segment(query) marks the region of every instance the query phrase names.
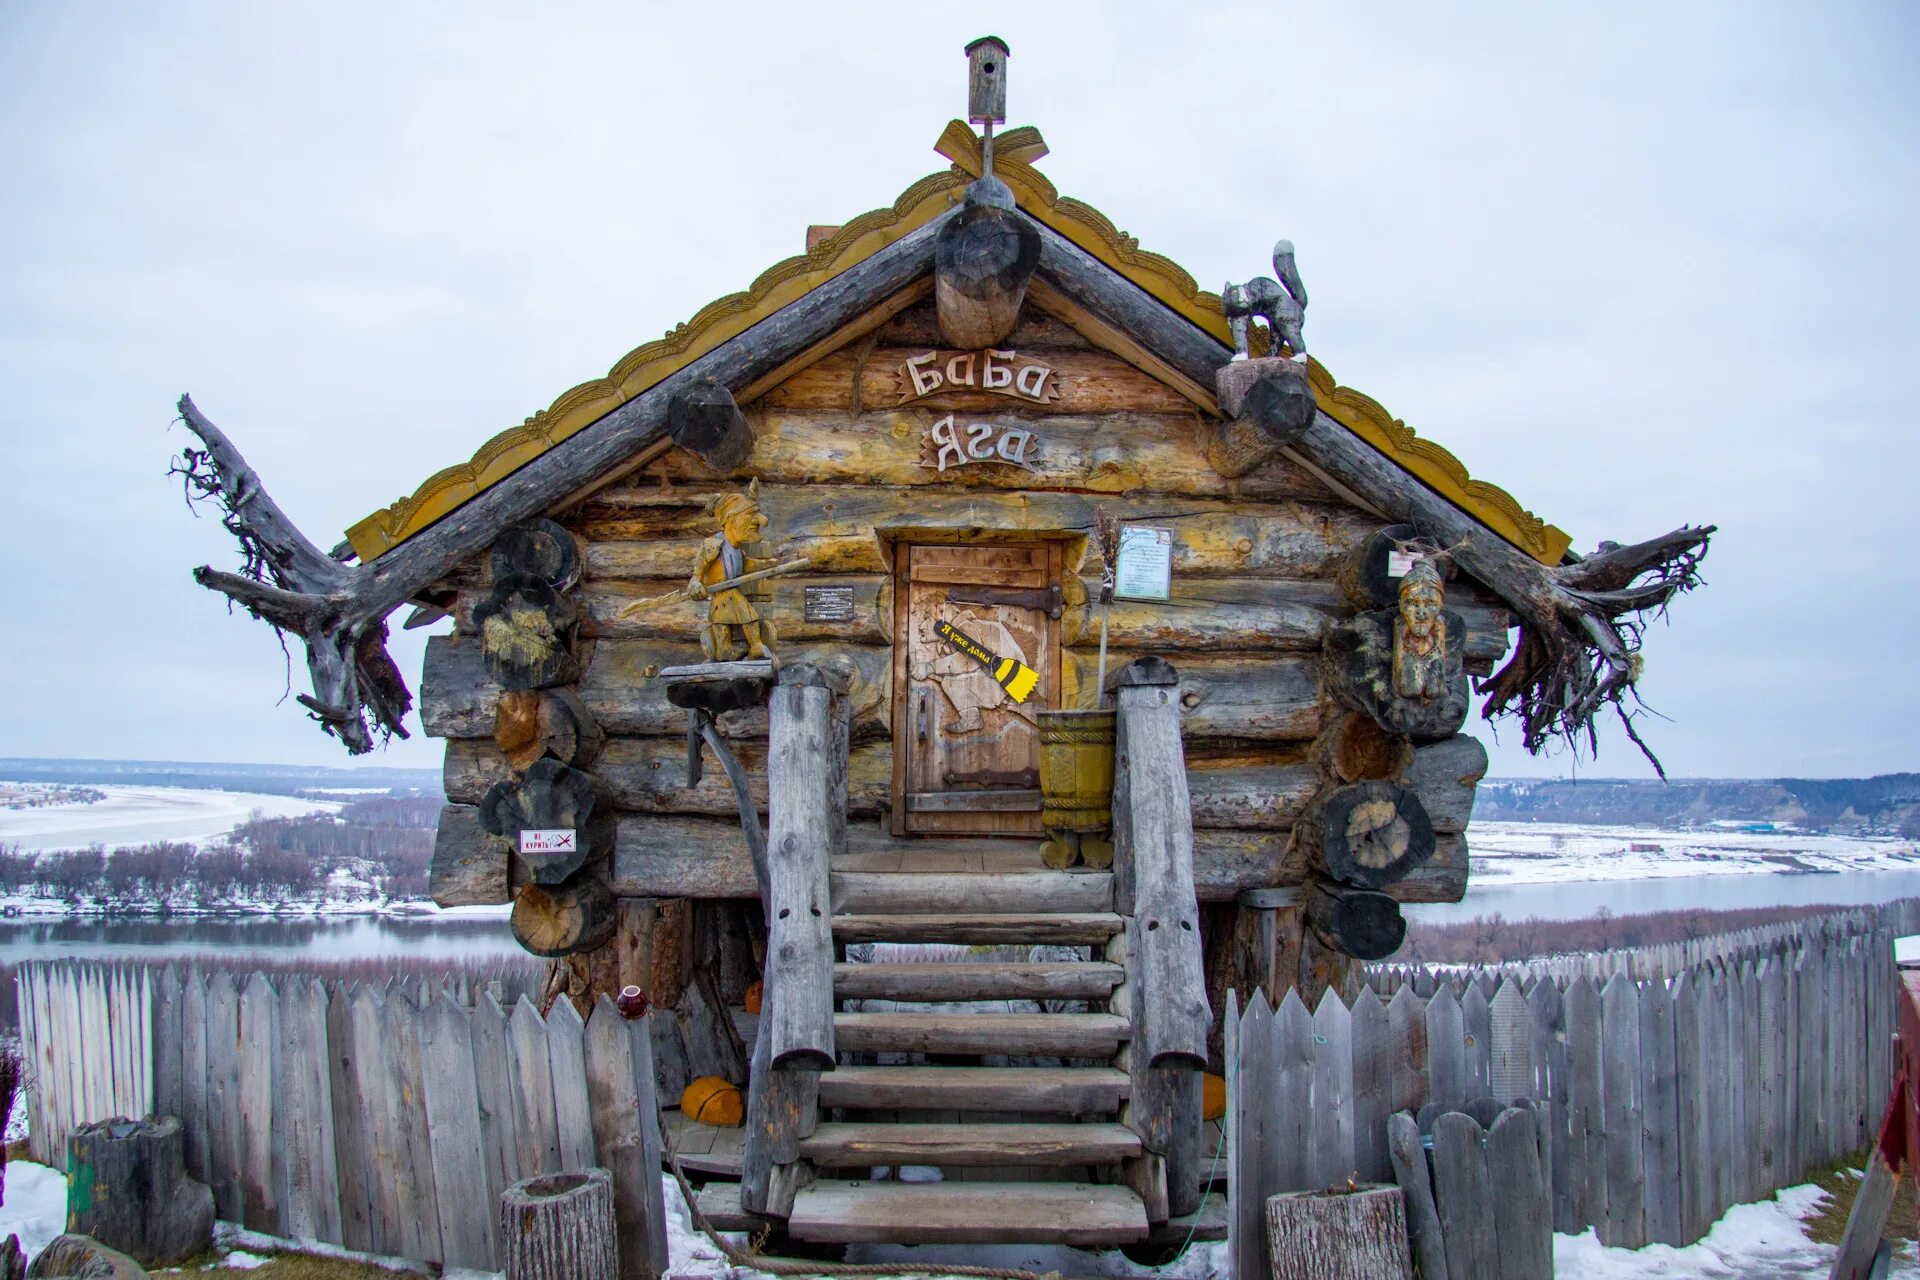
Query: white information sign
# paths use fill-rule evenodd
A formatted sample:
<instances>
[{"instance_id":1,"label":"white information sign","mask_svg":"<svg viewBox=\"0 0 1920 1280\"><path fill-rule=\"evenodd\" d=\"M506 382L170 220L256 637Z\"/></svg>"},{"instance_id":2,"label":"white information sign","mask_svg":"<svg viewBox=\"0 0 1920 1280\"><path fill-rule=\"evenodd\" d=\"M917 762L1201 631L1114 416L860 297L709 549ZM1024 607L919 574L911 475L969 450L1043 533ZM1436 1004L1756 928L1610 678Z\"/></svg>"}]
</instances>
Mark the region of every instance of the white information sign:
<instances>
[{"instance_id":1,"label":"white information sign","mask_svg":"<svg viewBox=\"0 0 1920 1280\"><path fill-rule=\"evenodd\" d=\"M1170 597L1172 534L1168 529L1139 526L1122 526L1120 534L1114 584L1115 598L1164 601Z\"/></svg>"},{"instance_id":2,"label":"white information sign","mask_svg":"<svg viewBox=\"0 0 1920 1280\"><path fill-rule=\"evenodd\" d=\"M1403 578L1409 573L1419 558L1415 553L1396 550L1390 550L1388 556L1388 577L1393 578Z\"/></svg>"},{"instance_id":3,"label":"white information sign","mask_svg":"<svg viewBox=\"0 0 1920 1280\"><path fill-rule=\"evenodd\" d=\"M570 852L576 848L576 831L570 829L523 829L519 834L518 845L520 854L546 854Z\"/></svg>"}]
</instances>

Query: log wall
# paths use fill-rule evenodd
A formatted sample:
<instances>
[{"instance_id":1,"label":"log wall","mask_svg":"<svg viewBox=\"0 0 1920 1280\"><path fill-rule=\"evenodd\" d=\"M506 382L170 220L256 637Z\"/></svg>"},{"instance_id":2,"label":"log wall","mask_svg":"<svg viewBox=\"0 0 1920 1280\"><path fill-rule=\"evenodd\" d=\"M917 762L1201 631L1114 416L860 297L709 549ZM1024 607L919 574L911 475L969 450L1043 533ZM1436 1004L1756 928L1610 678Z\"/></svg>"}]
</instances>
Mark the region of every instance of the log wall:
<instances>
[{"instance_id":1,"label":"log wall","mask_svg":"<svg viewBox=\"0 0 1920 1280\"><path fill-rule=\"evenodd\" d=\"M622 894L750 896L752 888L725 778L713 768L698 786L685 785L685 713L667 703L658 669L701 660L695 642L704 606L686 602L620 618L624 606L683 586L698 544L716 529L703 504L757 476L768 525L763 554L812 560L813 572L773 582L758 607L777 633L782 660L818 663L848 676L851 713L850 813L878 831L887 811L892 770L892 558L895 540L964 542L1046 537L1067 544L1061 663L1061 705L1092 706L1099 648L1097 514L1152 522L1174 530L1174 600L1164 604L1116 602L1109 615L1109 671L1145 654L1165 656L1178 667L1201 893L1211 899L1297 881L1287 833L1316 786L1310 748L1337 713L1320 675L1323 634L1352 612L1337 581L1343 565L1382 520L1353 506L1300 466L1280 457L1235 480L1218 475L1204 454L1208 418L1182 395L1033 307L1005 347L1051 366L1045 405L972 388L913 398L905 359L940 347L930 300L902 313L873 334L801 370L745 407L755 444L738 476L720 477L679 449L555 515L580 541L580 698L610 738L596 768L623 814L614 876ZM484 557L454 574L456 633L429 642L421 710L427 733L447 738L444 866L458 862L470 807L508 770L491 741L498 693L482 667L470 611L490 586ZM927 425L951 412L1032 429L1038 446L1032 469L980 462L941 473L922 463ZM1469 738L1423 748L1413 784L1450 837L1461 833L1485 756ZM1491 597L1462 581L1449 590L1449 605L1465 618L1468 669L1488 673L1507 648L1506 614ZM717 728L735 745L764 807L765 710L723 715ZM1427 872L1396 892L1414 900L1457 897L1464 889L1464 843L1455 837ZM852 616L831 622L805 620L806 589L827 584L852 588Z\"/></svg>"}]
</instances>

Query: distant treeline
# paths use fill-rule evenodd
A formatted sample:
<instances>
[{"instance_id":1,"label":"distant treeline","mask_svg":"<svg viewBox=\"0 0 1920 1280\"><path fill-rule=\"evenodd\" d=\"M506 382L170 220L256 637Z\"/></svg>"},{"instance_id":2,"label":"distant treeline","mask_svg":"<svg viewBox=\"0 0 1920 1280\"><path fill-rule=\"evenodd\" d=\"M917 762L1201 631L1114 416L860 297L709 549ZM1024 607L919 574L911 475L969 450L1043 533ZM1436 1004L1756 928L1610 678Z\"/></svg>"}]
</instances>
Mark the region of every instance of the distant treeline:
<instances>
[{"instance_id":1,"label":"distant treeline","mask_svg":"<svg viewBox=\"0 0 1920 1280\"><path fill-rule=\"evenodd\" d=\"M1530 779L1485 779L1477 789L1473 818L1478 821L1543 821L1567 823L1645 825L1672 828L1700 827L1716 822L1761 821L1791 825L1804 829L1920 837L1920 774L1904 773L1861 779L1675 779L1671 781L1600 779L1564 780Z\"/></svg>"},{"instance_id":2,"label":"distant treeline","mask_svg":"<svg viewBox=\"0 0 1920 1280\"><path fill-rule=\"evenodd\" d=\"M109 851L100 846L40 852L0 844L0 893L58 899L99 910L145 911L278 904L316 900L424 899L440 802L438 798L387 796L348 803L338 813L287 818L255 817L235 828L226 842L198 850L191 844L165 841Z\"/></svg>"},{"instance_id":3,"label":"distant treeline","mask_svg":"<svg viewBox=\"0 0 1920 1280\"><path fill-rule=\"evenodd\" d=\"M1497 913L1451 924L1409 923L1405 941L1391 959L1396 962L1427 963L1492 964L1560 953L1601 952L1662 944L1832 913L1839 908L1829 904L1713 911L1701 909L1616 916L1602 906L1591 918L1573 920L1528 918L1510 920Z\"/></svg>"}]
</instances>

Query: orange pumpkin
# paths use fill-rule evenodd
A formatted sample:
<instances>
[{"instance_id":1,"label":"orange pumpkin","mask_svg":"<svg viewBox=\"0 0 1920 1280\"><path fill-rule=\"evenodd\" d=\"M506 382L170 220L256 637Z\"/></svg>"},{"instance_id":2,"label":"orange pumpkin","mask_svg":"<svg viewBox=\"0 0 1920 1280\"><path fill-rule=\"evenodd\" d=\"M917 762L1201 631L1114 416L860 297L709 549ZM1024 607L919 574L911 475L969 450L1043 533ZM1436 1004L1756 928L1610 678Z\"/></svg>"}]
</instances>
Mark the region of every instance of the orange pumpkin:
<instances>
[{"instance_id":1,"label":"orange pumpkin","mask_svg":"<svg viewBox=\"0 0 1920 1280\"><path fill-rule=\"evenodd\" d=\"M686 1086L681 1099L682 1114L701 1123L717 1127L740 1127L744 1118L744 1107L740 1090L728 1081L714 1076L705 1076L693 1080Z\"/></svg>"},{"instance_id":2,"label":"orange pumpkin","mask_svg":"<svg viewBox=\"0 0 1920 1280\"><path fill-rule=\"evenodd\" d=\"M1217 1120L1224 1116L1227 1103L1226 1082L1222 1076L1210 1073L1203 1076L1203 1119L1209 1121Z\"/></svg>"},{"instance_id":3,"label":"orange pumpkin","mask_svg":"<svg viewBox=\"0 0 1920 1280\"><path fill-rule=\"evenodd\" d=\"M757 1015L761 1012L763 996L763 983L757 980L745 992L743 1004L744 1011L749 1014Z\"/></svg>"}]
</instances>

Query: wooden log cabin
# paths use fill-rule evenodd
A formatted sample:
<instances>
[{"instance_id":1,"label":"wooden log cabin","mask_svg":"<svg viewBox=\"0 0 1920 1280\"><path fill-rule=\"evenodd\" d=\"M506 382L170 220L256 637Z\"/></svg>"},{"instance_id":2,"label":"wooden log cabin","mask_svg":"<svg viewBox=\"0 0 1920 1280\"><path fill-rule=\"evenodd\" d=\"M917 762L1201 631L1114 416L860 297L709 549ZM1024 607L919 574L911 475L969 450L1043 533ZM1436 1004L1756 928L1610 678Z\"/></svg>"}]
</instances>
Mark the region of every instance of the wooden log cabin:
<instances>
[{"instance_id":1,"label":"wooden log cabin","mask_svg":"<svg viewBox=\"0 0 1920 1280\"><path fill-rule=\"evenodd\" d=\"M1468 820L1487 754L1463 726L1470 680L1533 749L1586 732L1600 710L1631 705L1641 616L1692 585L1710 527L1576 556L1567 538L1297 350L1299 327L1249 325L1235 288L1224 302L1041 175L1045 144L1031 127L991 136L993 103L937 140L949 166L845 225L808 227L804 249L353 527L341 552L322 553L287 521L230 441L187 399L181 411L206 446L184 460L191 484L233 512L250 571L198 575L309 647L312 715L354 751L399 728L411 695L384 651L386 616L403 603L454 626L427 646L420 718L448 747L432 893L441 904L512 903L516 937L555 962L553 990L580 1001L635 986L651 1001L665 1096L702 1074L746 1083L748 1119L739 1208L807 1240L1037 1240L1123 1245L1197 1208L1203 1186L1202 1071L1221 1058L1217 1018L1228 989L1317 994L1400 941L1400 903L1459 900L1468 882ZM1049 822L1042 739L1055 710L1112 710L1110 826ZM758 565L787 566L738 592L770 637L774 663L684 587L723 542L727 578ZM1114 584L1130 529L1164 555L1165 599ZM957 964L899 959L901 942L976 948ZM944 1182L865 1181L870 1168L940 1165ZM762 1010L750 1045L729 1016L753 991ZM1024 701L994 670L1002 659L1032 674Z\"/></svg>"}]
</instances>

